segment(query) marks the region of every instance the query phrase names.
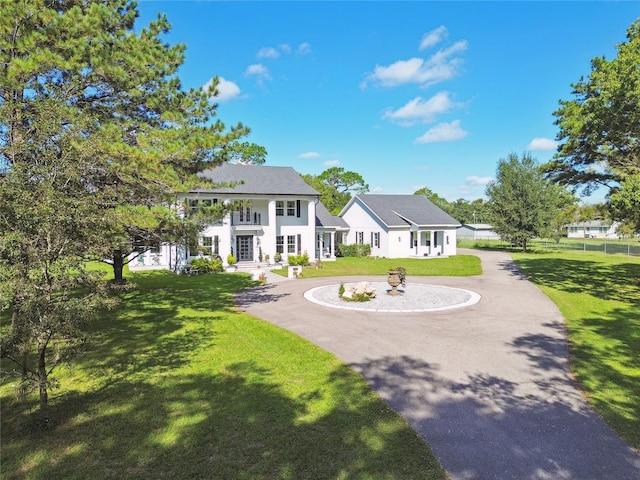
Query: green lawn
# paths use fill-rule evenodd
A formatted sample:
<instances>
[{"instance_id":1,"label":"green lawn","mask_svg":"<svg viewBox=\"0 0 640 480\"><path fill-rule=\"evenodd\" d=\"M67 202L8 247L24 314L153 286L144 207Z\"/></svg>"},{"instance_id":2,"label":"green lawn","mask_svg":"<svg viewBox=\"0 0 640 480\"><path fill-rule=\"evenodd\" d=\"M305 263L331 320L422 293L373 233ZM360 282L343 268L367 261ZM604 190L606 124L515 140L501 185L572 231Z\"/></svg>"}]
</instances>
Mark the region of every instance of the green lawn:
<instances>
[{"instance_id":1,"label":"green lawn","mask_svg":"<svg viewBox=\"0 0 640 480\"><path fill-rule=\"evenodd\" d=\"M640 258L634 257L586 253L512 253L521 269L556 303L567 320L570 346L571 367L594 409L635 448L640 448Z\"/></svg>"},{"instance_id":2,"label":"green lawn","mask_svg":"<svg viewBox=\"0 0 640 480\"><path fill-rule=\"evenodd\" d=\"M87 351L70 367L57 372L62 388L53 392L50 398L55 427L44 431L35 426L36 397L21 403L15 400L12 380L4 378L0 387L2 437L0 465L2 479L109 479L114 478L167 479L442 479L447 477L428 448L411 427L374 394L362 378L331 355L288 332L234 309L231 293L251 285L248 275L224 274L189 277L160 272L130 275L137 287L125 293L118 313L110 313L94 323L95 334Z\"/></svg>"},{"instance_id":3,"label":"green lawn","mask_svg":"<svg viewBox=\"0 0 640 480\"><path fill-rule=\"evenodd\" d=\"M322 262L322 269L314 266L303 267L303 277L309 278L316 277L362 275L386 275L388 270L401 266L405 268L408 276L468 276L481 274L481 265L478 257L469 255L457 255L448 258L414 259L395 259L368 257L350 257L338 258L334 261L328 261ZM273 270L273 272L286 276L288 270L284 268L280 270Z\"/></svg>"}]
</instances>

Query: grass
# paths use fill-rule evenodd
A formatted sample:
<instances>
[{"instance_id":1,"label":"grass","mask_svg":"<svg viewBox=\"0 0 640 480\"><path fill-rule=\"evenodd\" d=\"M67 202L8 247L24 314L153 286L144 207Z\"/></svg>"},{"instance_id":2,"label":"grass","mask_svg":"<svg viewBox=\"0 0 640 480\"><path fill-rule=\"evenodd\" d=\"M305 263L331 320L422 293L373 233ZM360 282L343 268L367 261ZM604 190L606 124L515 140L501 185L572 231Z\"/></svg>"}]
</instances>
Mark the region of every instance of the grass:
<instances>
[{"instance_id":1,"label":"grass","mask_svg":"<svg viewBox=\"0 0 640 480\"><path fill-rule=\"evenodd\" d=\"M471 255L457 255L453 257L425 259L396 259L369 257L344 257L338 258L334 261L328 261L322 262L322 268L316 268L312 265L307 267L303 267L303 277L307 278L320 277L365 275L386 275L388 271L396 267L401 266L405 268L408 276L463 276L478 275L482 272L479 258ZM287 276L287 268L279 269L272 272Z\"/></svg>"},{"instance_id":2,"label":"grass","mask_svg":"<svg viewBox=\"0 0 640 480\"><path fill-rule=\"evenodd\" d=\"M50 401L54 427L44 431L35 425L36 396L17 402L10 379L3 378L0 388L2 436L0 465L3 479L209 478L214 479L442 479L447 477L427 446L407 423L378 398L360 376L331 355L288 332L234 309L232 293L253 284L244 274L226 274L186 277L163 272L147 272L130 276L137 286L125 293L119 310L96 320L90 348L69 367L56 372L63 388L51 392Z\"/></svg>"},{"instance_id":3,"label":"grass","mask_svg":"<svg viewBox=\"0 0 640 480\"><path fill-rule=\"evenodd\" d=\"M585 253L556 252L552 253L512 253L514 258L521 269L557 304L567 321L570 350L571 367L577 380L583 388L592 406L602 417L612 427L635 448L640 449L640 259L626 256Z\"/></svg>"}]
</instances>

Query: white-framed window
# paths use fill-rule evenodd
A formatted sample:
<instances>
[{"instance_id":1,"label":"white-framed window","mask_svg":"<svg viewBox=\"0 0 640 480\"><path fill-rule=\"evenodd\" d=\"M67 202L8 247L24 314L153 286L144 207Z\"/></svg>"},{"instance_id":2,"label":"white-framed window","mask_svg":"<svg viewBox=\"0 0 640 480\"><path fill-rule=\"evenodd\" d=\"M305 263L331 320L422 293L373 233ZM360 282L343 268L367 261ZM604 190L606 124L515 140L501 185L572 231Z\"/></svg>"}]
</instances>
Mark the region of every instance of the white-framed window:
<instances>
[{"instance_id":1,"label":"white-framed window","mask_svg":"<svg viewBox=\"0 0 640 480\"><path fill-rule=\"evenodd\" d=\"M190 214L192 214L196 213L196 209L197 211L199 201L196 199L189 199L188 202L189 207L190 211Z\"/></svg>"},{"instance_id":2,"label":"white-framed window","mask_svg":"<svg viewBox=\"0 0 640 480\"><path fill-rule=\"evenodd\" d=\"M287 253L290 254L295 254L296 252L296 236L294 235L288 235L287 238Z\"/></svg>"},{"instance_id":3,"label":"white-framed window","mask_svg":"<svg viewBox=\"0 0 640 480\"><path fill-rule=\"evenodd\" d=\"M378 232L371 232L371 246L377 248L381 247L380 246L380 233Z\"/></svg>"},{"instance_id":4,"label":"white-framed window","mask_svg":"<svg viewBox=\"0 0 640 480\"><path fill-rule=\"evenodd\" d=\"M276 216L284 216L284 201L276 201Z\"/></svg>"},{"instance_id":5,"label":"white-framed window","mask_svg":"<svg viewBox=\"0 0 640 480\"><path fill-rule=\"evenodd\" d=\"M239 210L239 221L242 223L251 223L251 207L247 205L243 206L241 206Z\"/></svg>"},{"instance_id":6,"label":"white-framed window","mask_svg":"<svg viewBox=\"0 0 640 480\"><path fill-rule=\"evenodd\" d=\"M213 248L213 237L209 236L203 236L201 240L202 247L202 251L204 255L210 255L214 252L212 252Z\"/></svg>"},{"instance_id":7,"label":"white-framed window","mask_svg":"<svg viewBox=\"0 0 640 480\"><path fill-rule=\"evenodd\" d=\"M294 201L287 201L287 216L295 216L296 214L296 202Z\"/></svg>"},{"instance_id":8,"label":"white-framed window","mask_svg":"<svg viewBox=\"0 0 640 480\"><path fill-rule=\"evenodd\" d=\"M359 244L363 244L364 242L364 232L356 232L356 243Z\"/></svg>"},{"instance_id":9,"label":"white-framed window","mask_svg":"<svg viewBox=\"0 0 640 480\"><path fill-rule=\"evenodd\" d=\"M280 254L284 253L284 236L280 235L281 236L276 236L276 253L280 253Z\"/></svg>"}]
</instances>

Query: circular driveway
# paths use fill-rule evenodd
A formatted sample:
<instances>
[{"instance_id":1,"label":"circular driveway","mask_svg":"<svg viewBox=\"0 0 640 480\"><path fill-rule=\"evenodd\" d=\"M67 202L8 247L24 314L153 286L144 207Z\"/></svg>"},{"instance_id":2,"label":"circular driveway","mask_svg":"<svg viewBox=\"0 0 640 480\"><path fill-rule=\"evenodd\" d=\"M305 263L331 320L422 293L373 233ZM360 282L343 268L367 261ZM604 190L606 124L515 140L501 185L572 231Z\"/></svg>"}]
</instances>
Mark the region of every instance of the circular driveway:
<instances>
[{"instance_id":1,"label":"circular driveway","mask_svg":"<svg viewBox=\"0 0 640 480\"><path fill-rule=\"evenodd\" d=\"M515 479L640 480L640 455L627 445L588 407L569 374L564 319L556 307L538 288L523 277L507 254L500 252L458 251L480 256L484 274L473 277L407 277L410 283L434 284L478 292L482 300L468 307L444 311L391 313L336 309L307 301L303 294L311 288L342 282L383 282L383 277L352 277L293 280L274 283L241 292L235 298L240 309L291 331L333 353L361 374L381 397L410 423L429 444L452 479Z\"/></svg>"}]
</instances>

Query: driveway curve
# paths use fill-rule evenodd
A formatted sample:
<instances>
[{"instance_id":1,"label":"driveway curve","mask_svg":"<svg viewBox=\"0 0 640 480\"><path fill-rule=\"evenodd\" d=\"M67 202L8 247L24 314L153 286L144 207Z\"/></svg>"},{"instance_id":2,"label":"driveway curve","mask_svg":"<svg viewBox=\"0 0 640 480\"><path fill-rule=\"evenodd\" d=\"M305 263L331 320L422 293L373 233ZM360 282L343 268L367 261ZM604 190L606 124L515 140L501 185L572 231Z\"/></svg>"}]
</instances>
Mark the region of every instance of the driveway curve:
<instances>
[{"instance_id":1,"label":"driveway curve","mask_svg":"<svg viewBox=\"0 0 640 480\"><path fill-rule=\"evenodd\" d=\"M515 479L640 480L640 455L619 438L588 406L569 374L564 319L554 304L534 285L521 275L509 256L501 252L472 251L482 260L483 275L473 277L407 277L410 283L427 283L471 290L481 295L481 300L473 306L447 311L410 313L379 313L360 311L343 311L309 302L304 297L305 291L329 282L381 281L381 277L354 277L293 280L274 283L238 293L236 300L238 307L251 314L289 330L333 353L359 372L385 401L408 421L430 445L443 466L453 480Z\"/></svg>"}]
</instances>

